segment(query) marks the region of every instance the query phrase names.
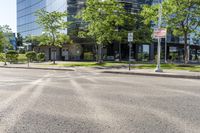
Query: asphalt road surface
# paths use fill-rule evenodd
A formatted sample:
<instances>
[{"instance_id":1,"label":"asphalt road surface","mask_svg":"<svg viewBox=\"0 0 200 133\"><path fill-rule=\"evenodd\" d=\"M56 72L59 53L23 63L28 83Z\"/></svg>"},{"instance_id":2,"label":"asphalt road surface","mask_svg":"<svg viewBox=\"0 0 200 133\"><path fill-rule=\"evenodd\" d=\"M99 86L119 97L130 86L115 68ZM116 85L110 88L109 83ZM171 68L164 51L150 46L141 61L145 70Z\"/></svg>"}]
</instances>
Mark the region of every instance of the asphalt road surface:
<instances>
[{"instance_id":1,"label":"asphalt road surface","mask_svg":"<svg viewBox=\"0 0 200 133\"><path fill-rule=\"evenodd\" d=\"M86 72L68 72L56 71L34 70L12 69L0 69L0 133L200 133L200 80L166 78L124 75L105 74Z\"/></svg>"}]
</instances>

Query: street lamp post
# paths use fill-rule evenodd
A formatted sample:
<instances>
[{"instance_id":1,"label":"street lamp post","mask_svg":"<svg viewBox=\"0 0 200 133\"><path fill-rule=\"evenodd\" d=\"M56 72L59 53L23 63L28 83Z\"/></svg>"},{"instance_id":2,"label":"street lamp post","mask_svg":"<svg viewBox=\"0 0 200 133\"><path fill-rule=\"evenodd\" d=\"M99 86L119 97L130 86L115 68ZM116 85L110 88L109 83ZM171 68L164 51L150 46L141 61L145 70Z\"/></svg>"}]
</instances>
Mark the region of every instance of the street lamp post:
<instances>
[{"instance_id":1,"label":"street lamp post","mask_svg":"<svg viewBox=\"0 0 200 133\"><path fill-rule=\"evenodd\" d=\"M162 38L158 37L158 41L157 52L157 66L155 70L155 72L163 72L163 71L160 66L160 62L161 48L161 39ZM158 29L162 28L161 27L162 21L162 1L160 1L159 16L158 25Z\"/></svg>"}]
</instances>

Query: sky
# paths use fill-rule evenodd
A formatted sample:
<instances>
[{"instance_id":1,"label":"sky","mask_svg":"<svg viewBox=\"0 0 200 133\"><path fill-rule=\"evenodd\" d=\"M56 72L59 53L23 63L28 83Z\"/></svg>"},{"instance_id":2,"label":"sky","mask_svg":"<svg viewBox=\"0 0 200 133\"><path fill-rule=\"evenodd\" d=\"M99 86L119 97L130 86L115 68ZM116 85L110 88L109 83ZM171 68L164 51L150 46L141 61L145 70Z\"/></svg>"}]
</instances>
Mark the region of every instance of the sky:
<instances>
[{"instance_id":1,"label":"sky","mask_svg":"<svg viewBox=\"0 0 200 133\"><path fill-rule=\"evenodd\" d=\"M16 32L16 0L0 0L1 1L0 8L0 25L4 25L6 24L10 26L13 32Z\"/></svg>"}]
</instances>

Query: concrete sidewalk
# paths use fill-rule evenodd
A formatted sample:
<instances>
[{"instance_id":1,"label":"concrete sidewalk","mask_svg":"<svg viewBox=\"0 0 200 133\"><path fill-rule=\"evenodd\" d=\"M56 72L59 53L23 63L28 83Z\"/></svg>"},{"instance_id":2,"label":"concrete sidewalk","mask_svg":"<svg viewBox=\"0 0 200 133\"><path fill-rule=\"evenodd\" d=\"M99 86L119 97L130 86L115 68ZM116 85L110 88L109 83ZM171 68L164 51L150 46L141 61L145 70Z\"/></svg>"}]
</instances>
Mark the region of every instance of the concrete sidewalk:
<instances>
[{"instance_id":1,"label":"concrete sidewalk","mask_svg":"<svg viewBox=\"0 0 200 133\"><path fill-rule=\"evenodd\" d=\"M6 67L3 62L0 62L0 67L3 68L11 68L26 69L34 69L49 70L53 70L68 71L75 71L75 69L71 67L65 67L50 65L46 65L50 62L40 63L30 63L28 67L28 64L11 64L7 63Z\"/></svg>"},{"instance_id":2,"label":"concrete sidewalk","mask_svg":"<svg viewBox=\"0 0 200 133\"><path fill-rule=\"evenodd\" d=\"M163 70L165 71L161 73L157 73L152 69L133 69L130 71L128 71L128 68L123 68L125 67L120 68L104 67L67 67L55 65L49 65L50 62L40 63L30 63L30 67L29 68L27 64L9 64L6 66L5 67L3 62L0 62L0 67L6 68L10 68L27 69L34 69L51 70L70 71L75 71L91 73L95 72L100 73L104 73L121 74L136 75L151 76L164 77L175 78L179 78L196 79L200 79L200 72L194 72L175 70ZM57 62L58 64L61 62Z\"/></svg>"},{"instance_id":3,"label":"concrete sidewalk","mask_svg":"<svg viewBox=\"0 0 200 133\"><path fill-rule=\"evenodd\" d=\"M106 73L121 74L135 75L150 76L164 77L177 78L195 79L200 79L200 72L191 72L187 71L173 70L164 70L164 72L158 73L151 69L132 69L131 71L123 69L114 69L112 70L106 70L102 71L102 73Z\"/></svg>"}]
</instances>

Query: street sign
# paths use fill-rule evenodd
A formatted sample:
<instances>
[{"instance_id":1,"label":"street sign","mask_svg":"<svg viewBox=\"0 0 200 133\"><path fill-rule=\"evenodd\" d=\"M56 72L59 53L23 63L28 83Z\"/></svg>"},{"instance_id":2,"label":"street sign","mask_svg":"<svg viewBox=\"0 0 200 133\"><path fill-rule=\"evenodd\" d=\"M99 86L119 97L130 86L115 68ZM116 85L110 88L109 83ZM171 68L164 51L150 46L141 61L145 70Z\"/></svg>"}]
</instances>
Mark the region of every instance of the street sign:
<instances>
[{"instance_id":1,"label":"street sign","mask_svg":"<svg viewBox=\"0 0 200 133\"><path fill-rule=\"evenodd\" d=\"M163 28L158 29L157 27L155 30L154 28L153 38L157 39L158 38L166 38L167 33L167 29Z\"/></svg>"},{"instance_id":2,"label":"street sign","mask_svg":"<svg viewBox=\"0 0 200 133\"><path fill-rule=\"evenodd\" d=\"M133 33L129 32L131 33L128 33L128 42L133 42Z\"/></svg>"}]
</instances>

